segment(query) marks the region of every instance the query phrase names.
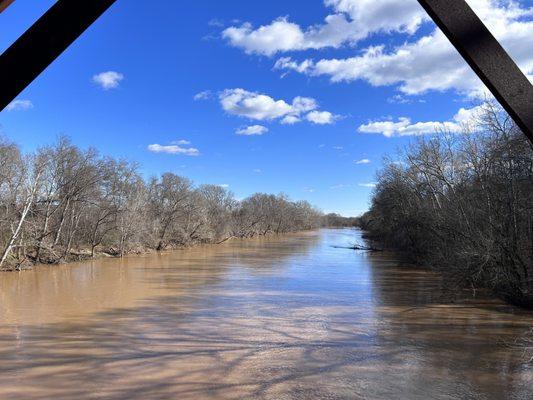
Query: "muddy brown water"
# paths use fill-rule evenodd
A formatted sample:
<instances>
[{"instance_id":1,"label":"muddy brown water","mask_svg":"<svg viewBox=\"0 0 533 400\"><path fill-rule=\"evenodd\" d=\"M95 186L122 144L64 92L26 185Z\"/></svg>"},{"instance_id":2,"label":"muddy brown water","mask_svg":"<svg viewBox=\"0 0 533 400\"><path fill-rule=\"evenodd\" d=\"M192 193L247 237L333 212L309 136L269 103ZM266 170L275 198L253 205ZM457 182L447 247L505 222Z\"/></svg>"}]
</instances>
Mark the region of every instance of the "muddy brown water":
<instances>
[{"instance_id":1,"label":"muddy brown water","mask_svg":"<svg viewBox=\"0 0 533 400\"><path fill-rule=\"evenodd\" d=\"M346 229L321 231L277 237L231 242L156 255L103 260L50 267L42 266L26 272L0 274L0 399L398 399L533 399L533 364L527 362L532 355L511 343L533 327L533 314L484 298L451 304L444 299L439 275L404 266L394 254L356 251L333 247L360 241L360 232Z\"/></svg>"}]
</instances>

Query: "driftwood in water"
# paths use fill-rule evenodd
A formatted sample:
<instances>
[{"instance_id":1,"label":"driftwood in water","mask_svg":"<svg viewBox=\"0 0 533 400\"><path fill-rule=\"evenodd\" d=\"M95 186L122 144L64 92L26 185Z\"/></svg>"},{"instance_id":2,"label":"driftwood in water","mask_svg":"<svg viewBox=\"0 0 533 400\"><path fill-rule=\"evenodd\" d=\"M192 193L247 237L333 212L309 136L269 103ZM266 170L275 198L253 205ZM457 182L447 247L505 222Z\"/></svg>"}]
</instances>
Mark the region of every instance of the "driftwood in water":
<instances>
[{"instance_id":1,"label":"driftwood in water","mask_svg":"<svg viewBox=\"0 0 533 400\"><path fill-rule=\"evenodd\" d=\"M363 251L370 251L374 252L383 251L382 249L378 249L371 246L364 246L359 244L355 244L351 246L333 246L331 247L337 248L354 250Z\"/></svg>"},{"instance_id":2,"label":"driftwood in water","mask_svg":"<svg viewBox=\"0 0 533 400\"><path fill-rule=\"evenodd\" d=\"M216 244L221 244L233 238L236 238L234 237L236 236L232 235L227 237L223 239L220 239L222 240L216 242Z\"/></svg>"}]
</instances>

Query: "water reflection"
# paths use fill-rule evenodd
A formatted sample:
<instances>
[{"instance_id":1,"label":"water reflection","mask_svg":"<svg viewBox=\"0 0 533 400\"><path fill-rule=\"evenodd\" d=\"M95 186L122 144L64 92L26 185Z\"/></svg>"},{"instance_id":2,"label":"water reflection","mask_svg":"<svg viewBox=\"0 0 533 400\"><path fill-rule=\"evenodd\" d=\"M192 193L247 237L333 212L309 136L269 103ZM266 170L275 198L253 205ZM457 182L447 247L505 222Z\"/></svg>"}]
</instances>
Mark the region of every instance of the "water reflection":
<instances>
[{"instance_id":1,"label":"water reflection","mask_svg":"<svg viewBox=\"0 0 533 400\"><path fill-rule=\"evenodd\" d=\"M331 247L356 242L360 233L348 230L325 230L318 232L229 243L152 256L39 269L30 272L1 275L0 354L0 399L90 398L121 399L240 399L244 398L297 399L318 398L341 399L532 399L533 369L520 350L503 345L533 326L533 316L498 303L482 300L450 304L443 301L440 277L403 266L393 254L358 252Z\"/></svg>"}]
</instances>

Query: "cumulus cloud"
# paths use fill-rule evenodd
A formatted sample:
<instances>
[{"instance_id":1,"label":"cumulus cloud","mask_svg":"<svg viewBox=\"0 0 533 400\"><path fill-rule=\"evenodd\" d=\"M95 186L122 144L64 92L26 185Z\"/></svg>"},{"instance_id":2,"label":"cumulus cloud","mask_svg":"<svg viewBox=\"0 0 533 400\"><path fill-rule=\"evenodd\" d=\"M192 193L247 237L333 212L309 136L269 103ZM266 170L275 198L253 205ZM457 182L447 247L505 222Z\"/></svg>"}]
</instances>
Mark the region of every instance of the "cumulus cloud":
<instances>
[{"instance_id":1,"label":"cumulus cloud","mask_svg":"<svg viewBox=\"0 0 533 400\"><path fill-rule=\"evenodd\" d=\"M438 121L419 122L413 123L410 118L405 117L401 117L396 121L390 120L369 122L358 127L358 131L362 133L381 134L387 137L408 136L428 134L444 131L455 133L461 132L465 126L480 116L482 110L482 106L478 106L470 109L461 108L450 121L436 122Z\"/></svg>"},{"instance_id":2,"label":"cumulus cloud","mask_svg":"<svg viewBox=\"0 0 533 400\"><path fill-rule=\"evenodd\" d=\"M365 159L355 160L355 164L360 165L367 164L371 163L370 159L366 158Z\"/></svg>"},{"instance_id":3,"label":"cumulus cloud","mask_svg":"<svg viewBox=\"0 0 533 400\"><path fill-rule=\"evenodd\" d=\"M195 101L206 100L211 99L213 94L212 93L210 90L205 90L194 95L193 98Z\"/></svg>"},{"instance_id":4,"label":"cumulus cloud","mask_svg":"<svg viewBox=\"0 0 533 400\"><path fill-rule=\"evenodd\" d=\"M252 125L240 129L236 131L236 134L241 135L251 136L252 135L262 135L267 132L268 132L268 128L264 126L260 125Z\"/></svg>"},{"instance_id":5,"label":"cumulus cloud","mask_svg":"<svg viewBox=\"0 0 533 400\"><path fill-rule=\"evenodd\" d=\"M281 121L282 124L291 125L296 123L301 122L301 120L298 116L292 115L286 115Z\"/></svg>"},{"instance_id":6,"label":"cumulus cloud","mask_svg":"<svg viewBox=\"0 0 533 400\"><path fill-rule=\"evenodd\" d=\"M269 96L252 92L237 88L238 89L226 89L220 96L220 102L224 110L230 114L257 120L270 120L282 117L293 112L293 107L283 100L275 100Z\"/></svg>"},{"instance_id":7,"label":"cumulus cloud","mask_svg":"<svg viewBox=\"0 0 533 400\"><path fill-rule=\"evenodd\" d=\"M222 37L228 40L234 47L238 47L243 49L248 53L255 53L267 55L272 55L280 51L287 51L301 48L301 44L304 39L304 34L298 25L290 22L285 18L280 18L267 25L254 29L250 23L245 23L238 27L233 26L226 29L222 32Z\"/></svg>"},{"instance_id":8,"label":"cumulus cloud","mask_svg":"<svg viewBox=\"0 0 533 400\"><path fill-rule=\"evenodd\" d=\"M331 124L335 121L336 117L331 113L327 111L311 111L306 115L306 119L310 122L317 124L323 125L326 124Z\"/></svg>"},{"instance_id":9,"label":"cumulus cloud","mask_svg":"<svg viewBox=\"0 0 533 400\"><path fill-rule=\"evenodd\" d=\"M332 7L338 13L346 13L360 30L364 32L364 37L371 33L382 32L403 32L411 34L415 33L422 22L429 19L425 12L417 1L405 0L325 0L325 4Z\"/></svg>"},{"instance_id":10,"label":"cumulus cloud","mask_svg":"<svg viewBox=\"0 0 533 400\"><path fill-rule=\"evenodd\" d=\"M427 18L425 13L415 0L326 0L325 4L333 9L333 14L328 15L322 24L315 25L304 28L285 17L280 17L269 24L255 28L249 23L245 23L239 26L231 26L223 31L222 35L232 46L240 48L250 54L254 53L269 56L282 52L332 47L337 48L347 43L353 44L377 32L389 33L394 32L414 33L423 21Z\"/></svg>"},{"instance_id":11,"label":"cumulus cloud","mask_svg":"<svg viewBox=\"0 0 533 400\"><path fill-rule=\"evenodd\" d=\"M120 83L124 79L124 75L121 73L113 71L108 71L97 74L92 77L93 82L98 85L105 90L113 89L118 87Z\"/></svg>"},{"instance_id":12,"label":"cumulus cloud","mask_svg":"<svg viewBox=\"0 0 533 400\"><path fill-rule=\"evenodd\" d=\"M313 61L308 59L301 62L300 63L294 60L290 57L281 57L276 61L274 65L274 69L285 70L292 70L304 74L308 74L312 70L315 65Z\"/></svg>"},{"instance_id":13,"label":"cumulus cloud","mask_svg":"<svg viewBox=\"0 0 533 400\"><path fill-rule=\"evenodd\" d=\"M339 59L304 60L299 62L288 57L280 58L275 64L275 68L287 71L292 71L313 76L328 76L332 82L363 80L374 86L384 86L395 85L403 94L414 95L432 91L443 91L451 89L463 94L474 97L485 93L485 87L439 29L434 29L431 33L416 40L407 42L390 50L385 44L368 47L357 56ZM533 80L533 34L533 8L522 7L516 2L508 0L468 0L468 2L492 32L501 42L525 73ZM344 3L344 9L349 10L352 1L330 0L340 5ZM401 0L406 8L416 0ZM417 28L419 24L412 24L408 30Z\"/></svg>"},{"instance_id":14,"label":"cumulus cloud","mask_svg":"<svg viewBox=\"0 0 533 400\"><path fill-rule=\"evenodd\" d=\"M387 51L383 45L366 48L360 56L341 59L322 59L318 61L306 60L298 64L290 58L281 59L276 62L275 68L285 70L289 69L312 76L328 76L332 82L364 80L373 86L386 86L397 85L400 91L408 95L420 94L432 90L442 91L452 88L463 93L479 93L483 87L480 81L451 46L446 38L440 31L436 31L430 36L425 37L416 42L405 44L391 51Z\"/></svg>"},{"instance_id":15,"label":"cumulus cloud","mask_svg":"<svg viewBox=\"0 0 533 400\"><path fill-rule=\"evenodd\" d=\"M5 107L6 111L25 111L30 109L33 108L33 104L30 100L22 99L16 99L10 103Z\"/></svg>"},{"instance_id":16,"label":"cumulus cloud","mask_svg":"<svg viewBox=\"0 0 533 400\"><path fill-rule=\"evenodd\" d=\"M191 147L186 148L176 144L169 145L151 144L146 148L151 152L155 153L178 154L189 156L197 156L201 154L198 149Z\"/></svg>"},{"instance_id":17,"label":"cumulus cloud","mask_svg":"<svg viewBox=\"0 0 533 400\"><path fill-rule=\"evenodd\" d=\"M318 108L318 106L316 100L312 98L309 98L299 96L294 98L292 104L294 114L298 114L314 110Z\"/></svg>"},{"instance_id":18,"label":"cumulus cloud","mask_svg":"<svg viewBox=\"0 0 533 400\"><path fill-rule=\"evenodd\" d=\"M283 124L293 124L299 122L304 118L309 121L315 123L330 123L334 121L336 116L326 111L317 111L318 105L315 99L306 97L296 96L290 104L284 100L276 100L270 96L256 92L252 92L239 88L227 89L222 92L219 97L220 103L223 109L229 114L260 121L279 120Z\"/></svg>"}]
</instances>

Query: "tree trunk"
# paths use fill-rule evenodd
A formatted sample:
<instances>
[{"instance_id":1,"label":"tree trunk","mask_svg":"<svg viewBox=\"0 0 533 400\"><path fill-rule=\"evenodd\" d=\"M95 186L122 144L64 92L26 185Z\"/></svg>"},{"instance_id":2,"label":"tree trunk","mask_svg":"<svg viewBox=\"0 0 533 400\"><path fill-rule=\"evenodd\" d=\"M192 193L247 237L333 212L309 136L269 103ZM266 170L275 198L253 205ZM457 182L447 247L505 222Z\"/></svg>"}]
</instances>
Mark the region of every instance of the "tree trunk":
<instances>
[{"instance_id":1,"label":"tree trunk","mask_svg":"<svg viewBox=\"0 0 533 400\"><path fill-rule=\"evenodd\" d=\"M42 246L44 239L47 235L48 225L50 217L51 200L48 200L45 213L45 218L42 229L37 246L35 258L38 262L40 258L40 254L42 247Z\"/></svg>"},{"instance_id":2,"label":"tree trunk","mask_svg":"<svg viewBox=\"0 0 533 400\"><path fill-rule=\"evenodd\" d=\"M65 216L69 206L70 200L71 199L67 199L66 203L61 214L60 222L58 228L56 232L52 246L52 249L58 244L60 237L63 225L64 225Z\"/></svg>"},{"instance_id":3,"label":"tree trunk","mask_svg":"<svg viewBox=\"0 0 533 400\"><path fill-rule=\"evenodd\" d=\"M21 214L19 221L8 242L4 250L0 259L0 269L5 262L10 252L22 229L25 220L33 204L34 198L38 185L36 181L32 189L32 190L26 200L25 205ZM37 176L37 181L39 178Z\"/></svg>"}]
</instances>

